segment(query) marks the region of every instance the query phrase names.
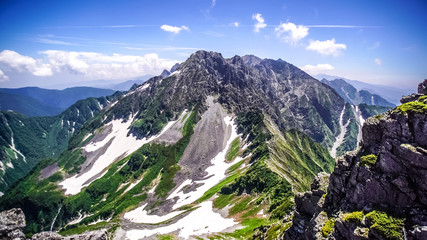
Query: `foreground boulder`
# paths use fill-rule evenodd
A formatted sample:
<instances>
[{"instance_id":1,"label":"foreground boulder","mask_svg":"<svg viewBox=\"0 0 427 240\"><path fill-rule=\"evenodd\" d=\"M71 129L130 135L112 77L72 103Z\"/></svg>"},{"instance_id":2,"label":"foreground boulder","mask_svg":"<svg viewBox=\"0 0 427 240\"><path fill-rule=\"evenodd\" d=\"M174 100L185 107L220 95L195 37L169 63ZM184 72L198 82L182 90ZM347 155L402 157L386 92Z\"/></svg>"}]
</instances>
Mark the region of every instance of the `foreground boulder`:
<instances>
[{"instance_id":1,"label":"foreground boulder","mask_svg":"<svg viewBox=\"0 0 427 240\"><path fill-rule=\"evenodd\" d=\"M14 208L0 213L0 239L25 239L25 235L22 231L26 224L25 220L25 216L22 210L18 208Z\"/></svg>"}]
</instances>

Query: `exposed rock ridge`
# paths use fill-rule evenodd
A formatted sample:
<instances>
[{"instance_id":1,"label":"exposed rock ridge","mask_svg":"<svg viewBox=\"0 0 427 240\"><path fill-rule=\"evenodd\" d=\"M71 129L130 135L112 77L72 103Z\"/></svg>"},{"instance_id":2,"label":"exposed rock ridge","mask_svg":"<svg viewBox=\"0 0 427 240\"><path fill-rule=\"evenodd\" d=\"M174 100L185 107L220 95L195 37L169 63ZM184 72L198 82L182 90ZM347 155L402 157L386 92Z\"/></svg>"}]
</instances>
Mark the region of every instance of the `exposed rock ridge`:
<instances>
[{"instance_id":1,"label":"exposed rock ridge","mask_svg":"<svg viewBox=\"0 0 427 240\"><path fill-rule=\"evenodd\" d=\"M365 214L375 211L382 211L396 219L404 219L404 222L400 228L395 229L398 238L415 239L427 239L427 115L423 111L402 110L398 107L378 116L367 119L363 127L363 135L361 147L356 151L350 152L339 158L334 171L331 175L327 191L320 191L314 187L311 191L296 197L296 208L292 227L287 231L285 239L387 239L392 237L381 231L368 220ZM403 98L402 103L416 101L427 92L427 79L419 85L419 93ZM363 219L356 223L344 219L345 214L353 213L357 211L362 211ZM322 235L322 228L327 221L334 221L333 231L327 236ZM368 155L372 161L368 161Z\"/></svg>"}]
</instances>

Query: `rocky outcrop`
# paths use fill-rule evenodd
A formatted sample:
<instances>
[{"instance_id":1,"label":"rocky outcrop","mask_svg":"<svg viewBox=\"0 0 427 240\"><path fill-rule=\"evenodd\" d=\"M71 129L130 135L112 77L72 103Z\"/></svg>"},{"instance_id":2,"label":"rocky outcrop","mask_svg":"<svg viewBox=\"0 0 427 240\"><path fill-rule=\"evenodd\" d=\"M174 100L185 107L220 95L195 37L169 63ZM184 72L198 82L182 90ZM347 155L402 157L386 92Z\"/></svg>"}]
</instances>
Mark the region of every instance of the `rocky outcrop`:
<instances>
[{"instance_id":1,"label":"rocky outcrop","mask_svg":"<svg viewBox=\"0 0 427 240\"><path fill-rule=\"evenodd\" d=\"M26 224L25 220L25 216L22 210L17 208L14 208L0 213L0 239L25 239L25 235L22 231Z\"/></svg>"},{"instance_id":2,"label":"rocky outcrop","mask_svg":"<svg viewBox=\"0 0 427 240\"><path fill-rule=\"evenodd\" d=\"M36 234L32 236L31 240L109 240L108 235L106 231L94 231L92 232L87 232L82 234L69 236L66 237L62 236L57 233L53 232L43 232Z\"/></svg>"},{"instance_id":3,"label":"rocky outcrop","mask_svg":"<svg viewBox=\"0 0 427 240\"><path fill-rule=\"evenodd\" d=\"M0 213L0 240L25 240L27 236L22 232L26 225L25 216L22 210L18 208L14 208ZM55 232L44 232L38 233L32 236L31 240L108 240L108 234L106 231L98 230L100 231L86 232L82 234L64 237Z\"/></svg>"},{"instance_id":4,"label":"rocky outcrop","mask_svg":"<svg viewBox=\"0 0 427 240\"><path fill-rule=\"evenodd\" d=\"M397 239L405 237L407 239L427 239L427 115L425 111L413 110L408 105L393 109L381 115L368 119L363 126L363 136L360 148L356 151L350 152L338 158L335 169L330 178L325 199L320 198L314 189L295 198L296 208L292 226L287 232L287 237L291 239ZM415 102L426 93L427 80L420 84L419 93L403 99L401 103L406 103L408 99ZM333 222L331 229L328 233L326 221ZM426 103L418 102L417 107ZM378 219L383 221L381 226Z\"/></svg>"}]
</instances>

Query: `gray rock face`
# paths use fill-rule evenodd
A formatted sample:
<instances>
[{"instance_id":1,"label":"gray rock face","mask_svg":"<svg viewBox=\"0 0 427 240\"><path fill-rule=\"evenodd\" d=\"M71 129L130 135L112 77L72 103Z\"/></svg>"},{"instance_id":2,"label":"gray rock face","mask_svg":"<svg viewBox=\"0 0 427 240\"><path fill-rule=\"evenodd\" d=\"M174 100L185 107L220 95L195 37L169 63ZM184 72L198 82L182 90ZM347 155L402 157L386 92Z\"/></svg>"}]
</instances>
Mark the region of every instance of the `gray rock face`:
<instances>
[{"instance_id":1,"label":"gray rock face","mask_svg":"<svg viewBox=\"0 0 427 240\"><path fill-rule=\"evenodd\" d=\"M320 231L315 231L312 229L316 229L320 230L321 227L327 219L326 214L318 214L320 213L324 203L324 196L326 193L329 182L329 174L321 172L316 177L312 184L311 191L303 193L297 194L295 197L295 202L297 207L294 213L293 222L292 227L287 231L284 239L315 239L317 234Z\"/></svg>"},{"instance_id":2,"label":"gray rock face","mask_svg":"<svg viewBox=\"0 0 427 240\"><path fill-rule=\"evenodd\" d=\"M25 216L21 209L15 208L0 213L0 239L25 239L25 235L22 231L26 224L25 220Z\"/></svg>"},{"instance_id":3,"label":"gray rock face","mask_svg":"<svg viewBox=\"0 0 427 240\"><path fill-rule=\"evenodd\" d=\"M427 79L424 79L424 81L418 85L418 93L421 94L427 94Z\"/></svg>"},{"instance_id":4,"label":"gray rock face","mask_svg":"<svg viewBox=\"0 0 427 240\"><path fill-rule=\"evenodd\" d=\"M14 208L0 213L0 240L24 240L26 239L25 235L22 230L26 227L25 216L22 210L18 208ZM106 231L99 230L101 231L86 232L79 235L75 235L64 237L54 232L44 232L33 235L31 239L34 240L108 240L108 235Z\"/></svg>"},{"instance_id":5,"label":"gray rock face","mask_svg":"<svg viewBox=\"0 0 427 240\"><path fill-rule=\"evenodd\" d=\"M314 190L295 197L296 209L293 225L288 231L287 235L291 239L319 239L319 218L326 213L330 217L335 217L335 231L327 238L332 239L351 239L382 238L373 231L369 232L369 225L362 223L357 224L343 220L343 212L363 211L365 213L375 210L380 210L396 216L405 217L406 239L423 239L427 234L427 115L410 111L402 113L395 110L391 110L379 117L368 118L363 127L363 136L361 146L357 151L350 152L337 159L336 167L330 177L326 198L322 201ZM361 157L371 154L377 155L377 162L369 164L361 162ZM423 92L423 86L427 84L425 80L419 89ZM424 95L418 94L415 99Z\"/></svg>"}]
</instances>

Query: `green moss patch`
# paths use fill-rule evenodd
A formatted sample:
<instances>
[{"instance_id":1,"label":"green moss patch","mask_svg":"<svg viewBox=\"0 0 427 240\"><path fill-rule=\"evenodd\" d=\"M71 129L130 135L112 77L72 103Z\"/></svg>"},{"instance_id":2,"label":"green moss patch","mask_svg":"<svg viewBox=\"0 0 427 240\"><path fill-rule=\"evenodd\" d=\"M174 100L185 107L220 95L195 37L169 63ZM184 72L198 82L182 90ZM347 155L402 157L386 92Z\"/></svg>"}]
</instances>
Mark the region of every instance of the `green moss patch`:
<instances>
[{"instance_id":1,"label":"green moss patch","mask_svg":"<svg viewBox=\"0 0 427 240\"><path fill-rule=\"evenodd\" d=\"M328 237L334 230L335 226L335 219L333 218L331 218L327 220L321 230L324 237Z\"/></svg>"},{"instance_id":2,"label":"green moss patch","mask_svg":"<svg viewBox=\"0 0 427 240\"><path fill-rule=\"evenodd\" d=\"M378 159L378 157L377 156L373 154L369 154L369 155L362 156L360 159L362 164L367 166L371 166L375 165Z\"/></svg>"},{"instance_id":3,"label":"green moss patch","mask_svg":"<svg viewBox=\"0 0 427 240\"><path fill-rule=\"evenodd\" d=\"M396 108L397 112L403 113L407 114L406 113L410 112L423 114L427 114L427 104L423 102L419 102L418 101L414 102L408 102L401 105Z\"/></svg>"},{"instance_id":4,"label":"green moss patch","mask_svg":"<svg viewBox=\"0 0 427 240\"><path fill-rule=\"evenodd\" d=\"M378 211L372 211L366 215L367 220L372 224L370 227L371 229L376 231L381 235L387 239L401 239L403 238L402 231L402 227L403 229L405 219L397 218L391 216L384 212Z\"/></svg>"},{"instance_id":5,"label":"green moss patch","mask_svg":"<svg viewBox=\"0 0 427 240\"><path fill-rule=\"evenodd\" d=\"M348 222L352 222L360 224L361 223L364 216L363 212L361 211L355 211L357 212L345 213L343 216L344 221Z\"/></svg>"}]
</instances>

